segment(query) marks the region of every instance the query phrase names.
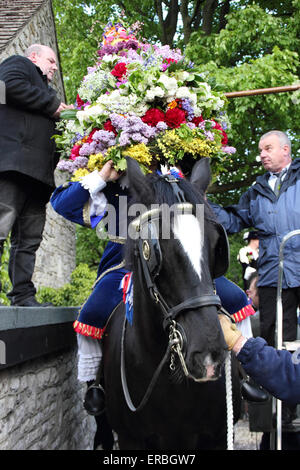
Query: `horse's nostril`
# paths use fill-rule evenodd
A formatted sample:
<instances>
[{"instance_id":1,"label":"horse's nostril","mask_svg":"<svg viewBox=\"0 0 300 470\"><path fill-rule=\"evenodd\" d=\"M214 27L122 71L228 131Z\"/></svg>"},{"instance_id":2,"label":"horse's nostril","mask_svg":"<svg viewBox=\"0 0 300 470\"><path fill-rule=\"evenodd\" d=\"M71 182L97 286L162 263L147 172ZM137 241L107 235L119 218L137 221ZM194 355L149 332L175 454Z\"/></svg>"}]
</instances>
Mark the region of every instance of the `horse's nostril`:
<instances>
[{"instance_id":1,"label":"horse's nostril","mask_svg":"<svg viewBox=\"0 0 300 470\"><path fill-rule=\"evenodd\" d=\"M215 379L220 374L221 366L221 355L218 351L214 351L210 353L204 352L196 352L192 355L191 360L190 371L193 376L198 378L202 378L208 380Z\"/></svg>"}]
</instances>

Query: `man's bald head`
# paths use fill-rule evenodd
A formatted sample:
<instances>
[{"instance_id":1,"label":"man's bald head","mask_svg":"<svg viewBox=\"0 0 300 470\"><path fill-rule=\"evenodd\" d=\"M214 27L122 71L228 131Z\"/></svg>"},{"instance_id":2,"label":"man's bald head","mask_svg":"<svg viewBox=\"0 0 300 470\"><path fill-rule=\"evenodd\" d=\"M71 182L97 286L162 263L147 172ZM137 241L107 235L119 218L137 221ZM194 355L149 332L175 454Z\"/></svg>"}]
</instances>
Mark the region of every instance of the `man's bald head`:
<instances>
[{"instance_id":1,"label":"man's bald head","mask_svg":"<svg viewBox=\"0 0 300 470\"><path fill-rule=\"evenodd\" d=\"M25 57L32 61L36 66L40 68L43 74L47 76L48 81L52 81L55 71L58 69L56 61L57 61L55 52L48 46L39 44L32 44L26 49L25 53Z\"/></svg>"}]
</instances>

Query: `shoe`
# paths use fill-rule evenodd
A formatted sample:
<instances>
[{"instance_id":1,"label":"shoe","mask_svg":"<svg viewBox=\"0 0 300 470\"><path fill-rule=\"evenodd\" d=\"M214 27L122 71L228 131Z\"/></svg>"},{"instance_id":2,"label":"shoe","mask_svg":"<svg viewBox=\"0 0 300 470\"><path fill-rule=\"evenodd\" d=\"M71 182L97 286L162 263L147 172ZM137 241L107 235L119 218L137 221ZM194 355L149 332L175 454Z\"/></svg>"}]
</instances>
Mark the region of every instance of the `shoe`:
<instances>
[{"instance_id":1,"label":"shoe","mask_svg":"<svg viewBox=\"0 0 300 470\"><path fill-rule=\"evenodd\" d=\"M86 393L83 405L88 414L92 415L93 416L97 416L103 413L105 409L105 392L103 388L100 384L98 385L92 384L88 389Z\"/></svg>"},{"instance_id":2,"label":"shoe","mask_svg":"<svg viewBox=\"0 0 300 470\"><path fill-rule=\"evenodd\" d=\"M11 305L13 306L32 307L50 307L54 306L51 302L41 303L38 302L35 298L36 297L29 297L18 303L14 304Z\"/></svg>"}]
</instances>

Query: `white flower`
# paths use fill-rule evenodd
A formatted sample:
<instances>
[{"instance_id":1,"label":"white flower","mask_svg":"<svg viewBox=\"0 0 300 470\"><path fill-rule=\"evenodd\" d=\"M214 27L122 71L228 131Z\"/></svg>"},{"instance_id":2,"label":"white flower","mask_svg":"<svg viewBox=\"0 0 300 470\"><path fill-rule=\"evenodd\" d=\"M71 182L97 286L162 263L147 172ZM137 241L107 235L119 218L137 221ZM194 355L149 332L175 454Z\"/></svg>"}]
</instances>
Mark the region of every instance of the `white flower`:
<instances>
[{"instance_id":1,"label":"white flower","mask_svg":"<svg viewBox=\"0 0 300 470\"><path fill-rule=\"evenodd\" d=\"M162 98L165 96L165 92L161 87L157 86L148 90L147 91L145 97L146 101L155 101L153 100L157 97Z\"/></svg>"},{"instance_id":2,"label":"white flower","mask_svg":"<svg viewBox=\"0 0 300 470\"><path fill-rule=\"evenodd\" d=\"M107 63L115 61L113 60L118 60L119 58L119 56L115 54L111 55L112 54L107 54L103 56L101 60L102 63Z\"/></svg>"},{"instance_id":3,"label":"white flower","mask_svg":"<svg viewBox=\"0 0 300 470\"><path fill-rule=\"evenodd\" d=\"M92 106L87 106L84 110L80 111L78 111L76 115L79 122L82 126L86 121L86 123L90 122L94 119L104 114L104 110L102 106L98 105L90 105Z\"/></svg>"},{"instance_id":4,"label":"white flower","mask_svg":"<svg viewBox=\"0 0 300 470\"><path fill-rule=\"evenodd\" d=\"M190 74L186 71L178 70L180 71L176 71L176 77L178 81L185 82L189 76Z\"/></svg>"},{"instance_id":5,"label":"white flower","mask_svg":"<svg viewBox=\"0 0 300 470\"><path fill-rule=\"evenodd\" d=\"M154 101L155 97L155 95L153 89L149 89L151 90L147 90L145 97L146 101L150 102Z\"/></svg>"},{"instance_id":6,"label":"white flower","mask_svg":"<svg viewBox=\"0 0 300 470\"><path fill-rule=\"evenodd\" d=\"M176 90L178 86L177 84L177 80L173 77L169 77L169 76L165 74L166 75L161 74L161 75L157 82L158 84L162 84L169 92L171 95L170 90L172 90L172 94L173 94L173 90Z\"/></svg>"},{"instance_id":7,"label":"white flower","mask_svg":"<svg viewBox=\"0 0 300 470\"><path fill-rule=\"evenodd\" d=\"M196 94L191 92L188 87L181 87L177 89L176 94L176 98L180 99L184 99L187 98L191 101L193 105L196 105L197 101L197 96Z\"/></svg>"}]
</instances>

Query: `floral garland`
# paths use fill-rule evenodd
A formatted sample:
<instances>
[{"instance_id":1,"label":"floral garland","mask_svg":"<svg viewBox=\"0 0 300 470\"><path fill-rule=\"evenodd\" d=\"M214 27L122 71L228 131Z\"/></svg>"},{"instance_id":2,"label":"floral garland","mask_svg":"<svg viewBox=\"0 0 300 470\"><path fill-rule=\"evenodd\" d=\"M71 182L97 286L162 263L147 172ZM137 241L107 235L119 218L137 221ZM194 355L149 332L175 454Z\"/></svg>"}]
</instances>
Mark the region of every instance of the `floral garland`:
<instances>
[{"instance_id":1,"label":"floral garland","mask_svg":"<svg viewBox=\"0 0 300 470\"><path fill-rule=\"evenodd\" d=\"M173 50L168 46L159 46L139 41L135 36L135 28L126 28L122 23L110 24L104 29L102 45L98 53L98 61L94 67L90 67L79 88L76 103L76 109L62 113L62 119L57 125L60 134L54 137L61 154L57 169L67 172L73 180L78 180L86 174L102 167L107 160L113 160L116 170L126 169L126 155L136 159L146 173L155 161L164 164L174 165L188 156L196 160L202 157L210 157L213 161L221 163L227 155L235 152L235 148L228 146L227 130L229 123L224 108L225 103L220 94L214 93L194 66L186 61L180 50Z\"/></svg>"}]
</instances>

